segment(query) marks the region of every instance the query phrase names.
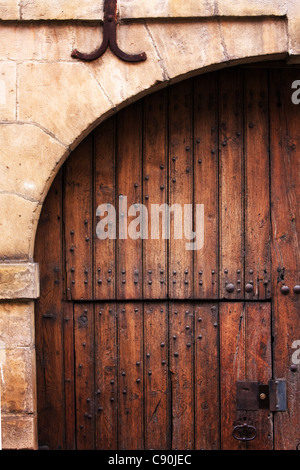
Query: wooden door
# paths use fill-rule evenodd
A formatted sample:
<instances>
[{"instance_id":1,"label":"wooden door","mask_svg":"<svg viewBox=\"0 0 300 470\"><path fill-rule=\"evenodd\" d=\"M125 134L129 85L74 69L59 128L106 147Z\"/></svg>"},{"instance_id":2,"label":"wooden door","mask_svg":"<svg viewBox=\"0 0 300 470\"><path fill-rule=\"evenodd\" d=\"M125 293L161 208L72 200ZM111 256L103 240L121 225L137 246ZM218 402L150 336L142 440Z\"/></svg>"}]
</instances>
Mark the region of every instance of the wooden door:
<instances>
[{"instance_id":1,"label":"wooden door","mask_svg":"<svg viewBox=\"0 0 300 470\"><path fill-rule=\"evenodd\" d=\"M55 449L190 449L295 449L300 442L299 373L291 358L299 335L299 287L300 282L299 233L299 155L300 141L299 108L291 101L292 85L298 73L295 68L254 66L211 73L176 84L127 107L101 125L78 146L56 177L44 205L37 234L35 260L41 264L41 295L36 307L36 331L39 437L40 445ZM285 382L287 389L286 411L271 411L270 407L238 406L238 382L267 386L271 379ZM240 428L254 431L250 441L239 439ZM153 208L171 209L167 212L152 212ZM160 222L158 233L152 221Z\"/></svg>"}]
</instances>

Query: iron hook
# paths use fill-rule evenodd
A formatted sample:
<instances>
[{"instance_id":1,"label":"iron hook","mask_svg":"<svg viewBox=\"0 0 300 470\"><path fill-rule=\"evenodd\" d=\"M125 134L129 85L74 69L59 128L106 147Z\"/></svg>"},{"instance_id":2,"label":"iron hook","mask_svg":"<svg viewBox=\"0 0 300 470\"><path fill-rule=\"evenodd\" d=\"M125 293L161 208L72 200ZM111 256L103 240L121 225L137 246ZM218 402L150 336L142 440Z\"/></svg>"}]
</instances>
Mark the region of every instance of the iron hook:
<instances>
[{"instance_id":1,"label":"iron hook","mask_svg":"<svg viewBox=\"0 0 300 470\"><path fill-rule=\"evenodd\" d=\"M100 47L91 53L89 54L79 52L77 49L74 49L71 55L73 57L85 61L93 61L101 57L106 51L109 46L111 50L118 58L124 61L131 62L136 62L145 61L147 57L145 52L139 54L135 54L131 55L124 52L118 47L117 42L117 0L105 0L104 5L104 13L103 36L103 41Z\"/></svg>"}]
</instances>

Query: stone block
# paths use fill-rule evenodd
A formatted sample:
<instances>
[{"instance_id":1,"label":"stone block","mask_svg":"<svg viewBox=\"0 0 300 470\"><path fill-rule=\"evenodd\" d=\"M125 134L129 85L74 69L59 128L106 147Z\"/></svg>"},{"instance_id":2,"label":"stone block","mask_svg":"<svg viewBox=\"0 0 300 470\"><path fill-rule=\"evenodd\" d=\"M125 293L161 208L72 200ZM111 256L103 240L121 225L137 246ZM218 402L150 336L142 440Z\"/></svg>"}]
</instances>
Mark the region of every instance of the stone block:
<instances>
[{"instance_id":1,"label":"stone block","mask_svg":"<svg viewBox=\"0 0 300 470\"><path fill-rule=\"evenodd\" d=\"M42 22L23 22L21 23L2 23L0 30L0 60L24 62L25 61L37 61L35 60L50 61L71 60L71 54L73 47L73 31L74 25L60 22L53 24L53 22L46 23Z\"/></svg>"},{"instance_id":2,"label":"stone block","mask_svg":"<svg viewBox=\"0 0 300 470\"><path fill-rule=\"evenodd\" d=\"M16 116L16 64L9 62L0 62L0 121L5 121L14 120Z\"/></svg>"},{"instance_id":3,"label":"stone block","mask_svg":"<svg viewBox=\"0 0 300 470\"><path fill-rule=\"evenodd\" d=\"M60 20L73 19L81 19L85 20L98 19L103 19L103 0L96 1L94 0L53 0L49 1L41 0L20 0L22 20L39 20L56 19Z\"/></svg>"},{"instance_id":4,"label":"stone block","mask_svg":"<svg viewBox=\"0 0 300 470\"><path fill-rule=\"evenodd\" d=\"M289 53L291 57L291 61L293 61L293 63L300 63L300 4L299 7L299 17L297 17L289 18L288 25L289 47Z\"/></svg>"},{"instance_id":5,"label":"stone block","mask_svg":"<svg viewBox=\"0 0 300 470\"><path fill-rule=\"evenodd\" d=\"M0 20L16 20L20 19L19 6L19 1L17 0L0 0Z\"/></svg>"},{"instance_id":6,"label":"stone block","mask_svg":"<svg viewBox=\"0 0 300 470\"><path fill-rule=\"evenodd\" d=\"M238 20L240 21L224 20L220 22L226 53L229 60L241 59L251 57L260 57L278 54L285 54L287 51L287 36L286 27L284 19L245 20Z\"/></svg>"},{"instance_id":7,"label":"stone block","mask_svg":"<svg viewBox=\"0 0 300 470\"><path fill-rule=\"evenodd\" d=\"M118 4L119 6L119 13L121 18L152 18L201 17L208 17L214 15L215 7L215 1L199 0L190 0L186 1L178 0L119 0Z\"/></svg>"},{"instance_id":8,"label":"stone block","mask_svg":"<svg viewBox=\"0 0 300 470\"><path fill-rule=\"evenodd\" d=\"M239 16L243 17L254 16L283 16L287 14L288 2L290 0L253 0L249 1L241 0L216 0L216 5L215 14L222 16Z\"/></svg>"},{"instance_id":9,"label":"stone block","mask_svg":"<svg viewBox=\"0 0 300 470\"><path fill-rule=\"evenodd\" d=\"M154 45L152 39L144 25L139 24L137 25L120 25L118 29L117 39L119 48L129 54L134 54L146 52L147 56L147 60L139 63L127 63L118 58L109 50L100 59L88 64L89 71L93 74L115 107L127 102L134 97L140 96L154 85L160 85L167 79L166 75ZM93 43L90 42L92 32L80 27L77 31L76 48L85 52L90 52L100 45L99 38L94 36Z\"/></svg>"},{"instance_id":10,"label":"stone block","mask_svg":"<svg viewBox=\"0 0 300 470\"><path fill-rule=\"evenodd\" d=\"M39 269L37 263L22 263L16 264L2 263L0 266L0 300L17 299L35 299L39 297Z\"/></svg>"},{"instance_id":11,"label":"stone block","mask_svg":"<svg viewBox=\"0 0 300 470\"><path fill-rule=\"evenodd\" d=\"M1 403L2 413L32 413L36 411L36 376L35 351L31 348L21 348L5 349L0 347L0 357L2 370L3 380L1 384Z\"/></svg>"},{"instance_id":12,"label":"stone block","mask_svg":"<svg viewBox=\"0 0 300 470\"><path fill-rule=\"evenodd\" d=\"M36 415L32 415L10 416L2 415L2 443L3 449L10 450L37 450L38 446L37 431L37 419Z\"/></svg>"},{"instance_id":13,"label":"stone block","mask_svg":"<svg viewBox=\"0 0 300 470\"><path fill-rule=\"evenodd\" d=\"M204 22L191 22L181 23L179 28L178 22L170 22L162 26L161 24L149 24L149 29L153 38L168 74L171 79L186 74L196 73L201 69L227 61L223 48L219 25L216 20L208 20Z\"/></svg>"},{"instance_id":14,"label":"stone block","mask_svg":"<svg viewBox=\"0 0 300 470\"><path fill-rule=\"evenodd\" d=\"M278 16L285 15L287 11L287 5L290 0L252 0L249 3L243 0L144 0L118 0L118 7L119 16L124 19L131 18L169 18L180 17L184 18L193 17L211 17L216 15L229 16ZM20 14L17 0L2 0L2 14L5 19L17 19L21 16L22 20L51 20L55 19L62 20L74 19L91 20L103 20L103 6L104 0L95 2L94 0L87 0L83 1L75 0L52 0L48 2L44 0L20 0ZM8 4L8 10L6 13L5 4ZM1 12L1 2L0 4L0 14Z\"/></svg>"},{"instance_id":15,"label":"stone block","mask_svg":"<svg viewBox=\"0 0 300 470\"><path fill-rule=\"evenodd\" d=\"M94 77L90 73L88 67L84 64L75 61L71 63L26 63L20 65L19 74L19 120L26 122L33 121L53 135L61 142L66 145L71 145L79 138L89 131L98 119L111 111L113 105L109 100Z\"/></svg>"},{"instance_id":16,"label":"stone block","mask_svg":"<svg viewBox=\"0 0 300 470\"><path fill-rule=\"evenodd\" d=\"M34 243L35 232L41 208L41 205L37 202L30 200L18 195L2 192L0 195L0 205L1 209L0 218L0 262L15 261L27 261L32 258Z\"/></svg>"},{"instance_id":17,"label":"stone block","mask_svg":"<svg viewBox=\"0 0 300 470\"><path fill-rule=\"evenodd\" d=\"M26 347L32 347L34 344L34 305L33 301L29 302L19 301L21 302L8 302L0 302L0 348L11 348L15 347L19 348Z\"/></svg>"},{"instance_id":18,"label":"stone block","mask_svg":"<svg viewBox=\"0 0 300 470\"><path fill-rule=\"evenodd\" d=\"M16 124L10 123L1 127L0 131L1 139L0 166L0 192L5 192L18 195L34 201L41 202L43 199L49 184L49 180L60 164L70 152L66 147L35 125L28 124Z\"/></svg>"},{"instance_id":19,"label":"stone block","mask_svg":"<svg viewBox=\"0 0 300 470\"><path fill-rule=\"evenodd\" d=\"M290 18L296 18L300 16L300 9L299 0L287 0L288 16Z\"/></svg>"}]
</instances>

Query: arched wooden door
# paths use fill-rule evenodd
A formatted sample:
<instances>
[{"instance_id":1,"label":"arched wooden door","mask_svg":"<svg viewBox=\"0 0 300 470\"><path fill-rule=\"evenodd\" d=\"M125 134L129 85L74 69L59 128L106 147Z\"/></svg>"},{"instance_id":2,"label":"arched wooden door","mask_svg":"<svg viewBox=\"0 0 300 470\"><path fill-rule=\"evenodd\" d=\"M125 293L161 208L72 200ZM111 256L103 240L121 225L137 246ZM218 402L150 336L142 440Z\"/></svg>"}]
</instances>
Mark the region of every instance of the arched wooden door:
<instances>
[{"instance_id":1,"label":"arched wooden door","mask_svg":"<svg viewBox=\"0 0 300 470\"><path fill-rule=\"evenodd\" d=\"M295 449L300 441L299 373L292 361L293 348L300 339L299 300L299 202L300 108L293 104L291 86L299 71L287 68L248 67L231 69L201 76L174 85L131 105L101 125L78 146L59 173L44 204L37 235L35 259L41 265L41 295L36 307L36 331L39 438L40 445L56 449ZM150 234L151 209L166 204L170 209L170 236ZM148 224L138 223L141 207L149 213ZM193 225L185 224L184 207L191 209ZM197 242L196 249L189 249L191 241Z\"/></svg>"}]
</instances>

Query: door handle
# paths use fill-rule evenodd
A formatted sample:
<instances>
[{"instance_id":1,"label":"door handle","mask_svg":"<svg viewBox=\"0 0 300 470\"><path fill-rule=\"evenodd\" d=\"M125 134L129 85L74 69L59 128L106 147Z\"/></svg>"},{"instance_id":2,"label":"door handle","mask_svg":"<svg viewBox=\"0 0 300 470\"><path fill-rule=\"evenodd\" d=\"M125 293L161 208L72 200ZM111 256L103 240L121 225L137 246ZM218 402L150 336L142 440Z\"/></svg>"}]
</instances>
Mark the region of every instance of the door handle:
<instances>
[{"instance_id":1,"label":"door handle","mask_svg":"<svg viewBox=\"0 0 300 470\"><path fill-rule=\"evenodd\" d=\"M250 441L254 440L257 436L257 432L255 426L250 425L246 423L243 423L245 424L235 426L232 434L235 439L241 441Z\"/></svg>"}]
</instances>

